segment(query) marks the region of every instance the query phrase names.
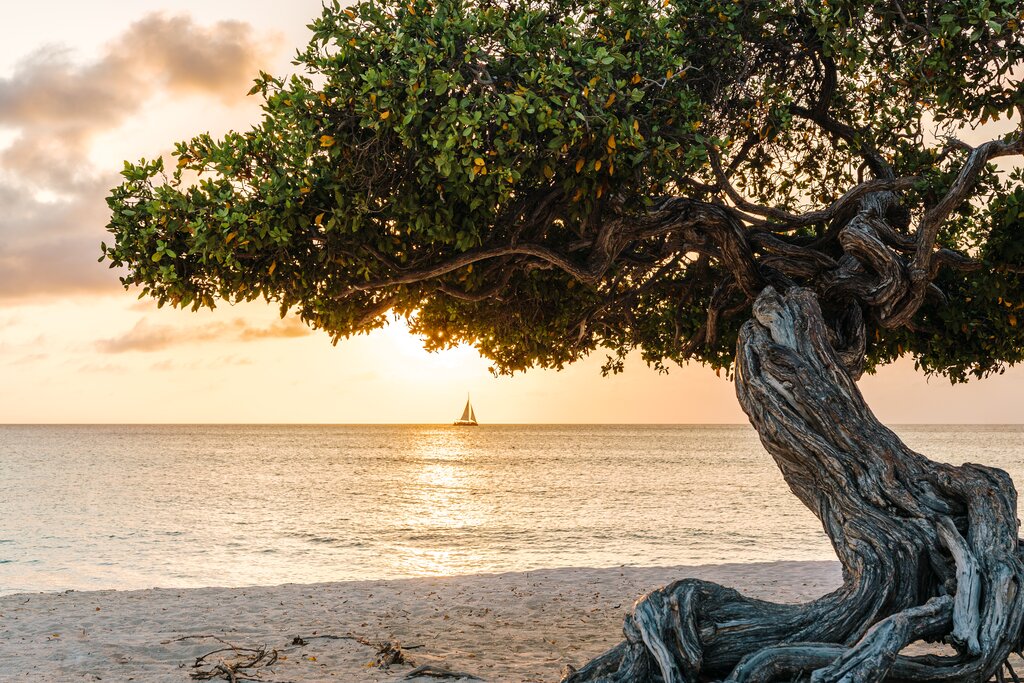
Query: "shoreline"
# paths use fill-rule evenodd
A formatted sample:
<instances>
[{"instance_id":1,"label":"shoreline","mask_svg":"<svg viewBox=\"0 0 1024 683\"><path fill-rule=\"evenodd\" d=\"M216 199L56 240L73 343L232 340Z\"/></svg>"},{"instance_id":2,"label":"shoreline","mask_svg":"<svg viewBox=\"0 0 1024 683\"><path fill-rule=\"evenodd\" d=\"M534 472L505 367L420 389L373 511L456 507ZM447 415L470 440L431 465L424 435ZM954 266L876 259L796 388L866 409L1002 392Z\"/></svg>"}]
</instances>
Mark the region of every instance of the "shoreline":
<instances>
[{"instance_id":1,"label":"shoreline","mask_svg":"<svg viewBox=\"0 0 1024 683\"><path fill-rule=\"evenodd\" d=\"M620 641L622 618L639 595L681 578L692 577L721 583L762 599L797 603L821 596L841 584L839 565L833 561L785 561L762 563L664 567L560 568L507 573L231 588L155 588L146 590L8 594L0 597L0 680L69 681L188 681L195 659L224 645L212 636L240 648L278 650L278 661L269 668L259 670L267 681L400 681L416 665L431 665L472 674L485 680L531 683L557 681L566 663L577 667ZM387 671L372 666L379 642L400 642L412 664L395 664ZM305 645L292 644L301 635Z\"/></svg>"}]
</instances>

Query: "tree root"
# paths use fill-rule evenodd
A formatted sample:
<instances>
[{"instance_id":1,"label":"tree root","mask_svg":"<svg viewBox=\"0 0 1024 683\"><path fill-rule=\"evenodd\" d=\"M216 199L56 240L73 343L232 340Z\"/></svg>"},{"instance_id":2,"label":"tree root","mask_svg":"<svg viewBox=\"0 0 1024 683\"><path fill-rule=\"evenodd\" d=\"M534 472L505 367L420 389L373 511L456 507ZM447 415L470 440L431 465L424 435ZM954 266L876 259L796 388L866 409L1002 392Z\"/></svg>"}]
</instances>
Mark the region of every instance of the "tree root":
<instances>
[{"instance_id":1,"label":"tree root","mask_svg":"<svg viewBox=\"0 0 1024 683\"><path fill-rule=\"evenodd\" d=\"M765 683L794 680L815 683L976 683L1017 678L1007 660L1011 652L1020 651L1024 626L1024 569L1017 541L1016 492L1008 476L1000 470L969 464L957 467L933 462L909 449L869 411L851 375L857 366L837 356L814 294L795 288L782 297L769 287L754 302L754 318L743 327L738 344L736 382L740 402L793 492L821 521L843 567L843 587L804 606L774 604L747 598L732 590L703 581L683 580L641 598L624 623L625 642L564 677L565 683L695 683L719 679L734 683ZM957 653L953 656L908 656L899 654L908 644L920 640L948 642Z\"/></svg>"}]
</instances>

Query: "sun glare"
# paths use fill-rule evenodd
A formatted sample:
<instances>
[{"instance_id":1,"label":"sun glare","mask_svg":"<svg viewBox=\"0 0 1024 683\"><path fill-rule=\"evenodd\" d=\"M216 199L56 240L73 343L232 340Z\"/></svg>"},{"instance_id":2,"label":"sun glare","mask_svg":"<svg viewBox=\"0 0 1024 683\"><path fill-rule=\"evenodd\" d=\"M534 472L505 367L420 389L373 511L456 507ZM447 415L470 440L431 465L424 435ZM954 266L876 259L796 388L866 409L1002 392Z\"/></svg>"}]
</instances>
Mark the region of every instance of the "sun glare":
<instances>
[{"instance_id":1,"label":"sun glare","mask_svg":"<svg viewBox=\"0 0 1024 683\"><path fill-rule=\"evenodd\" d=\"M396 494L394 526L413 530L409 542L395 549L407 572L418 575L448 575L463 572L479 560L472 551L440 550L427 547L415 540L440 534L448 536L470 533L486 524L491 512L485 496L477 495L486 485L477 466L472 461L472 435L460 430L441 428L419 432L410 449L406 482Z\"/></svg>"}]
</instances>

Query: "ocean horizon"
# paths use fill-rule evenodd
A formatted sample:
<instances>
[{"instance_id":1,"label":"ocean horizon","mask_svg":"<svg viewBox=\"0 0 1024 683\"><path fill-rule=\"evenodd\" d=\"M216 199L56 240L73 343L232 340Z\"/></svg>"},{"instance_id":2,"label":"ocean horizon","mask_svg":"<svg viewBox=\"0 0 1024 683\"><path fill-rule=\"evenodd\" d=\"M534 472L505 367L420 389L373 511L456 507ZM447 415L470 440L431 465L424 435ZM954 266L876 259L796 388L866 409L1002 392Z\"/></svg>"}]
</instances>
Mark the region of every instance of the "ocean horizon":
<instances>
[{"instance_id":1,"label":"ocean horizon","mask_svg":"<svg viewBox=\"0 0 1024 683\"><path fill-rule=\"evenodd\" d=\"M440 425L154 425L0 425L0 593L42 591L266 585L522 571L558 567L666 566L835 559L817 520L789 491L776 466L748 425L485 425L469 429ZM1024 425L898 425L893 428L910 446L936 460L980 462L1004 468L1018 481L1024 481Z\"/></svg>"},{"instance_id":2,"label":"ocean horizon","mask_svg":"<svg viewBox=\"0 0 1024 683\"><path fill-rule=\"evenodd\" d=\"M289 427L434 427L454 426L450 420L446 422L155 422L151 421L137 422L0 422L0 427L113 427L179 426L272 427L276 426ZM616 422L596 421L589 422L481 422L478 427L557 427L588 426L635 427L749 427L748 422ZM934 422L904 422L884 423L886 427L895 430L901 427L972 428L1024 427L1024 422L999 422L938 423Z\"/></svg>"}]
</instances>

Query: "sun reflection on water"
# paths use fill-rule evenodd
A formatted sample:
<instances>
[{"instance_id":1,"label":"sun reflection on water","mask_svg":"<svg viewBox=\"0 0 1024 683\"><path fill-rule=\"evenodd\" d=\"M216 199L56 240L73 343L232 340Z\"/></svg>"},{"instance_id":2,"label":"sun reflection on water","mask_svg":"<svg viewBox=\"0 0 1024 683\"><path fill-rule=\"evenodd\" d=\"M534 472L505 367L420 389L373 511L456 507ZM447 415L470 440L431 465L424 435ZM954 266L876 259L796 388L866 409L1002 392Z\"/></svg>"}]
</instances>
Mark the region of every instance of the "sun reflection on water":
<instances>
[{"instance_id":1,"label":"sun reflection on water","mask_svg":"<svg viewBox=\"0 0 1024 683\"><path fill-rule=\"evenodd\" d=\"M408 482L398 500L395 520L396 527L409 529L408 540L395 548L398 563L412 574L448 575L470 571L481 562L481 556L458 542L459 535L472 535L488 524L492 517L493 505L488 499L488 478L486 470L474 458L476 445L472 430L446 427L422 431L417 435L408 460ZM446 536L452 542L447 549L438 549L436 541L438 535Z\"/></svg>"},{"instance_id":2,"label":"sun reflection on water","mask_svg":"<svg viewBox=\"0 0 1024 683\"><path fill-rule=\"evenodd\" d=\"M558 567L600 567L792 560L834 560L834 553L816 518L793 495L750 427L486 426L142 426L0 427L0 594L61 588L90 589L280 584L521 571ZM1024 479L1024 427L919 427L905 430L914 449L955 464L966 450L977 450L1020 481ZM236 490L239 471L252 472L256 483L245 490L245 506L232 496L210 496L210 491Z\"/></svg>"}]
</instances>

